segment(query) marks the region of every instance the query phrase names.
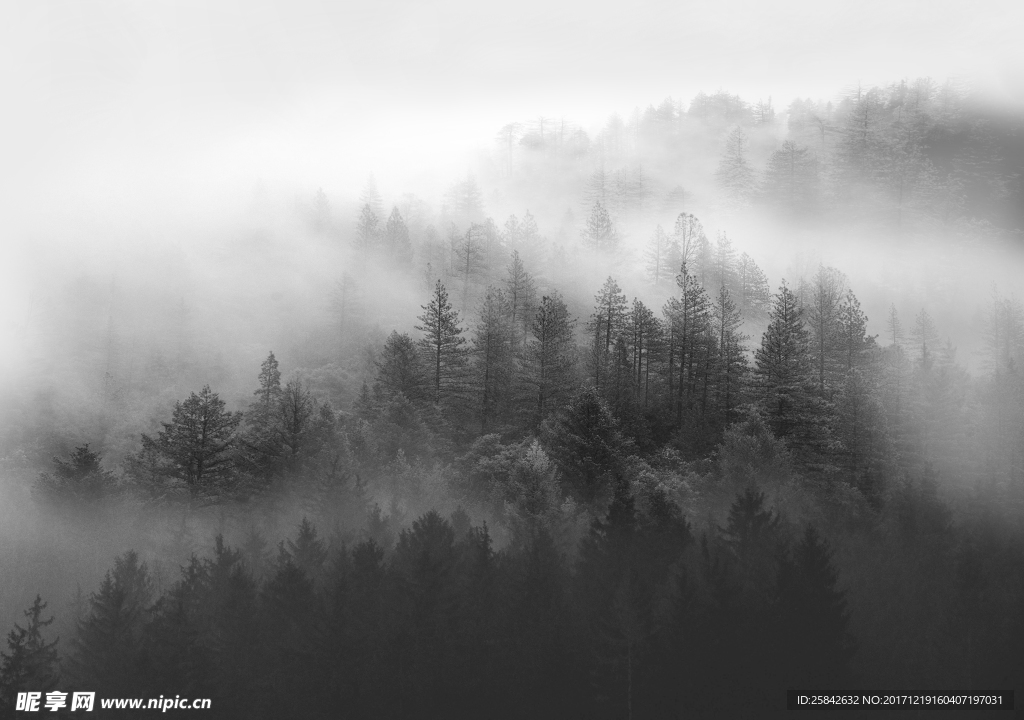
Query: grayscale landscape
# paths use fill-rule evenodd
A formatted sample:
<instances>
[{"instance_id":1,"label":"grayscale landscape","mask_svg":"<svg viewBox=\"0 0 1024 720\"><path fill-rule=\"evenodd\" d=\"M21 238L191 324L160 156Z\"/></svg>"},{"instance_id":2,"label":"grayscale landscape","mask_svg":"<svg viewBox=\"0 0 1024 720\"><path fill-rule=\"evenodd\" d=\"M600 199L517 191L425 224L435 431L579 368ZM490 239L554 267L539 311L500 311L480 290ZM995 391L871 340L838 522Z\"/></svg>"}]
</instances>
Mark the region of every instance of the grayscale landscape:
<instances>
[{"instance_id":1,"label":"grayscale landscape","mask_svg":"<svg viewBox=\"0 0 1024 720\"><path fill-rule=\"evenodd\" d=\"M1012 2L613 4L421 2L299 3L29 2L0 8L0 218L0 718L31 717L29 693L59 717L140 717L193 710L214 718L729 718L783 715L789 689L810 695L921 694L991 697L1021 689L1024 664L1024 326L1024 7ZM95 710L73 706L74 692L96 693ZM878 707L820 711L875 718ZM994 711L943 707L943 718Z\"/></svg>"}]
</instances>

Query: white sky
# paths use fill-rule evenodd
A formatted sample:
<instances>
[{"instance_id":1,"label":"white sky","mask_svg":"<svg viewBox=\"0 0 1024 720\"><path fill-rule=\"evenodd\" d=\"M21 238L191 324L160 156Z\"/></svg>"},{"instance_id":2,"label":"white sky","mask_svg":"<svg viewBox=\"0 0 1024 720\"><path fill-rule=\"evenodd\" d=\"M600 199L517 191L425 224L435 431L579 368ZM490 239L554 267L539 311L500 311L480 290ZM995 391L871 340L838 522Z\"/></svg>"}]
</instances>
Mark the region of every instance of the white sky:
<instances>
[{"instance_id":1,"label":"white sky","mask_svg":"<svg viewBox=\"0 0 1024 720\"><path fill-rule=\"evenodd\" d=\"M33 238L60 236L87 249L104 241L97 227L125 235L134 227L157 226L167 213L211 214L220 201L252 188L257 179L300 193L323 186L331 196L355 193L373 170L384 192L397 194L425 168L434 166L441 179L468 161L459 148L488 147L501 124L546 115L593 124L671 95L688 100L699 90L725 89L751 100L772 95L780 108L795 96L833 97L842 87L920 76L969 78L1006 99L1024 100L1024 66L1019 35L1024 23L1024 2L1009 0L966 2L870 0L843 1L580 2L537 1L501 4L474 0L289 0L276 3L265 0L22 0L0 3L0 303L0 344L8 344L30 313L27 265L38 275L46 260L34 256ZM8 358L18 349L0 348Z\"/></svg>"},{"instance_id":2,"label":"white sky","mask_svg":"<svg viewBox=\"0 0 1024 720\"><path fill-rule=\"evenodd\" d=\"M22 195L15 208L39 208L38 193L68 192L119 207L140 192L163 192L167 186L202 187L201 196L220 183L273 177L349 191L372 169L387 177L387 169L429 163L455 145L487 143L504 122L543 115L593 121L674 95L688 99L698 90L726 89L752 99L772 94L780 106L796 95L830 97L843 86L919 76L975 78L995 90L1020 94L1024 78L1019 32L1024 25L1024 4L1018 1L944 2L858 0L854 2L564 2L484 3L477 0L332 2L327 0L185 2L39 1L4 4L0 15L0 78L5 98L0 141L7 197Z\"/></svg>"}]
</instances>

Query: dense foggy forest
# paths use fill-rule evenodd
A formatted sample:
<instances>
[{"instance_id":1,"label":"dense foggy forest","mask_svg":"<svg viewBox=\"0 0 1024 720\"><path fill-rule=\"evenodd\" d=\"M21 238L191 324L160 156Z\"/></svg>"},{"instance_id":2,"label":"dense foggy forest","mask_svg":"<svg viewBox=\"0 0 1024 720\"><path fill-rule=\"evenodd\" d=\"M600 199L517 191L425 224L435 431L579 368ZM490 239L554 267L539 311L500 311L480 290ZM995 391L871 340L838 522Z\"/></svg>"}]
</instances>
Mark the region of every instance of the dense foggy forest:
<instances>
[{"instance_id":1,"label":"dense foggy forest","mask_svg":"<svg viewBox=\"0 0 1024 720\"><path fill-rule=\"evenodd\" d=\"M785 708L785 689L968 692L1020 688L1024 652L1024 307L1018 298L1024 223L1024 118L953 82L920 79L839 89L830 101L744 98L722 91L660 102L589 128L562 118L510 119L440 191L420 195L371 175L356 198L312 184L292 194L265 181L186 242L154 231L148 246L125 237L90 256L48 250L46 270L63 279L32 300L18 382L6 391L0 465L3 476L0 618L9 630L0 662L0 717L12 716L19 691L95 691L98 697L210 697L212 718L334 717L755 717Z\"/></svg>"}]
</instances>

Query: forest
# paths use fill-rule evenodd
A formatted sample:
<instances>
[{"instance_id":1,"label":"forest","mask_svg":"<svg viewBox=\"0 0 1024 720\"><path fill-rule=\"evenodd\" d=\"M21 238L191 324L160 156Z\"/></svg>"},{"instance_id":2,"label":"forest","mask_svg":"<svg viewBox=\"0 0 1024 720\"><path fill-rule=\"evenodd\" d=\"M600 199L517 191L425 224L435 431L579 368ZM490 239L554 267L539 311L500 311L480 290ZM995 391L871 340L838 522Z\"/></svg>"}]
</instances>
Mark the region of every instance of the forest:
<instances>
[{"instance_id":1,"label":"forest","mask_svg":"<svg viewBox=\"0 0 1024 720\"><path fill-rule=\"evenodd\" d=\"M640 109L595 129L548 118L506 124L473 167L432 202L366 181L359 199L310 190L290 205L257 186L228 239L134 258L139 272L81 274L39 317L55 330L34 342L49 359L8 402L18 416L0 435L3 488L0 615L9 631L0 645L0 717L14 717L17 693L93 691L100 698L209 697L205 718L411 717L578 718L758 717L785 712L786 690L972 693L1020 689L1024 660L1024 306L1016 296L1024 229L1024 117L998 109L952 83L922 79L843 91L833 102L797 99L783 109L720 91ZM796 240L825 237L817 254ZM894 271L893 286L872 279Z\"/></svg>"}]
</instances>

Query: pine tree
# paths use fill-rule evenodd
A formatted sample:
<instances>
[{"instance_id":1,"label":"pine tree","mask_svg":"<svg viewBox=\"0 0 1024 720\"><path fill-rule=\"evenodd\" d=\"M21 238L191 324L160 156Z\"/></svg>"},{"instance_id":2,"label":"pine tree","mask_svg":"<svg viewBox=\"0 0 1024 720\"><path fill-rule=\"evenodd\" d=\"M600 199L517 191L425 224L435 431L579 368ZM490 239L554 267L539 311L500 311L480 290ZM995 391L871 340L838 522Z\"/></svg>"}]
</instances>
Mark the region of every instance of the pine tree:
<instances>
[{"instance_id":1,"label":"pine tree","mask_svg":"<svg viewBox=\"0 0 1024 720\"><path fill-rule=\"evenodd\" d=\"M474 357L475 383L480 400L481 433L486 433L489 424L499 415L508 399L509 387L513 379L514 369L513 349L514 345L513 326L511 322L510 300L503 292L494 288L489 288L480 307L479 317L473 340L472 353Z\"/></svg>"},{"instance_id":2,"label":"pine tree","mask_svg":"<svg viewBox=\"0 0 1024 720\"><path fill-rule=\"evenodd\" d=\"M392 331L381 350L375 363L377 374L374 386L386 395L401 394L414 402L420 399L424 382L423 371L416 345L408 334Z\"/></svg>"},{"instance_id":3,"label":"pine tree","mask_svg":"<svg viewBox=\"0 0 1024 720\"><path fill-rule=\"evenodd\" d=\"M833 384L837 367L841 367L842 341L841 313L843 301L847 291L846 277L832 267L819 266L809 296L806 300L806 315L811 334L811 359L816 369L819 394L826 396L826 384Z\"/></svg>"},{"instance_id":4,"label":"pine tree","mask_svg":"<svg viewBox=\"0 0 1024 720\"><path fill-rule=\"evenodd\" d=\"M593 334L592 357L592 368L596 386L600 387L604 366L608 364L611 349L617 337L625 331L628 301L613 278L609 276L595 297L595 310L586 329Z\"/></svg>"},{"instance_id":5,"label":"pine tree","mask_svg":"<svg viewBox=\"0 0 1024 720\"><path fill-rule=\"evenodd\" d=\"M463 331L459 324L459 315L449 303L447 290L438 279L429 305L420 307L424 312L418 318L421 324L415 328L425 334L418 344L424 356L424 365L429 369L431 398L436 404L447 400L460 393L463 385L465 362L465 340L462 336Z\"/></svg>"},{"instance_id":6,"label":"pine tree","mask_svg":"<svg viewBox=\"0 0 1024 720\"><path fill-rule=\"evenodd\" d=\"M718 370L717 389L720 404L726 424L735 419L736 409L740 405L742 396L741 392L748 367L743 344L748 337L740 333L742 318L726 286L723 284L719 290L714 309L714 317L718 339Z\"/></svg>"},{"instance_id":7,"label":"pine tree","mask_svg":"<svg viewBox=\"0 0 1024 720\"><path fill-rule=\"evenodd\" d=\"M513 250L507 269L504 292L507 303L507 308L514 336L512 340L514 349L518 355L524 347L528 336L531 323L536 310L536 284L531 274L527 271L518 251Z\"/></svg>"},{"instance_id":8,"label":"pine tree","mask_svg":"<svg viewBox=\"0 0 1024 720\"><path fill-rule=\"evenodd\" d=\"M462 284L462 308L464 312L468 307L471 286L477 284L486 274L489 266L488 259L486 230L484 226L474 223L459 240L454 249L455 258L454 273L460 280Z\"/></svg>"},{"instance_id":9,"label":"pine tree","mask_svg":"<svg viewBox=\"0 0 1024 720\"><path fill-rule=\"evenodd\" d=\"M934 363L937 348L938 334L931 316L926 310L922 309L915 318L915 323L912 332L912 337L918 350L917 364L924 369L930 369Z\"/></svg>"},{"instance_id":10,"label":"pine tree","mask_svg":"<svg viewBox=\"0 0 1024 720\"><path fill-rule=\"evenodd\" d=\"M740 126L736 126L730 133L726 139L724 148L716 175L717 181L732 198L741 200L748 199L753 187L753 172L747 160L748 148L748 143L746 134Z\"/></svg>"},{"instance_id":11,"label":"pine tree","mask_svg":"<svg viewBox=\"0 0 1024 720\"><path fill-rule=\"evenodd\" d=\"M280 434L287 466L295 468L304 450L306 450L318 411L317 404L308 389L304 388L300 378L288 382L282 391L279 403L280 425Z\"/></svg>"},{"instance_id":12,"label":"pine tree","mask_svg":"<svg viewBox=\"0 0 1024 720\"><path fill-rule=\"evenodd\" d=\"M648 245L646 253L646 266L649 278L654 285L659 286L670 283L674 278L680 267L682 260L677 238L668 236L659 224Z\"/></svg>"},{"instance_id":13,"label":"pine tree","mask_svg":"<svg viewBox=\"0 0 1024 720\"><path fill-rule=\"evenodd\" d=\"M67 461L53 457L54 468L53 473L41 473L33 485L32 490L33 494L47 503L77 507L102 501L118 494L121 489L115 475L100 466L101 456L89 450L89 443L76 448Z\"/></svg>"},{"instance_id":14,"label":"pine tree","mask_svg":"<svg viewBox=\"0 0 1024 720\"><path fill-rule=\"evenodd\" d=\"M575 319L571 318L561 297L557 292L542 298L531 326L532 342L530 346L531 373L530 382L537 388L537 410L539 418L543 418L550 408L557 407L572 388L575 371L576 350L574 340Z\"/></svg>"},{"instance_id":15,"label":"pine tree","mask_svg":"<svg viewBox=\"0 0 1024 720\"><path fill-rule=\"evenodd\" d=\"M642 399L643 405L647 405L650 397L651 361L654 349L660 346L662 335L662 328L653 312L641 302L634 298L628 326L630 338L630 368L636 395Z\"/></svg>"},{"instance_id":16,"label":"pine tree","mask_svg":"<svg viewBox=\"0 0 1024 720\"><path fill-rule=\"evenodd\" d=\"M842 591L838 590L839 575L831 563L832 555L828 546L812 526L808 526L791 559L781 564L778 577L779 599L782 623L783 648L790 677L786 679L795 685L840 683L847 679L848 664L855 651L854 641L847 628L850 618Z\"/></svg>"},{"instance_id":17,"label":"pine tree","mask_svg":"<svg viewBox=\"0 0 1024 720\"><path fill-rule=\"evenodd\" d=\"M581 498L589 502L601 497L609 487L609 479L630 445L622 436L619 426L606 402L593 387L582 387L560 412L543 423L541 430L542 442L546 450L558 466L564 482Z\"/></svg>"},{"instance_id":18,"label":"pine tree","mask_svg":"<svg viewBox=\"0 0 1024 720\"><path fill-rule=\"evenodd\" d=\"M619 238L617 230L608 212L600 202L596 202L593 206L587 221L587 225L581 234L584 245L597 252L614 253L618 248Z\"/></svg>"},{"instance_id":19,"label":"pine tree","mask_svg":"<svg viewBox=\"0 0 1024 720\"><path fill-rule=\"evenodd\" d=\"M261 366L258 389L254 393L255 399L244 416L244 423L241 435L241 460L248 469L262 475L266 475L274 471L281 458L283 451L280 434L280 415L279 408L281 396L280 374L279 365L272 351Z\"/></svg>"},{"instance_id":20,"label":"pine tree","mask_svg":"<svg viewBox=\"0 0 1024 720\"><path fill-rule=\"evenodd\" d=\"M383 230L383 246L388 258L392 264L398 267L405 267L411 264L412 258L412 248L408 228L397 207L394 207L391 212Z\"/></svg>"},{"instance_id":21,"label":"pine tree","mask_svg":"<svg viewBox=\"0 0 1024 720\"><path fill-rule=\"evenodd\" d=\"M37 595L32 606L23 613L28 620L26 627L15 624L7 638L7 652L0 652L0 705L5 716L13 717L17 694L21 692L39 692L44 694L56 689L60 676L60 661L57 649L58 639L47 642L43 630L53 623L53 617L43 620L43 612L48 605Z\"/></svg>"},{"instance_id":22,"label":"pine tree","mask_svg":"<svg viewBox=\"0 0 1024 720\"><path fill-rule=\"evenodd\" d=\"M673 277L679 274L684 266L689 275L694 275L697 268L699 250L707 241L703 227L699 220L691 213L680 213L675 222L673 232L673 239L679 248L680 263L673 269Z\"/></svg>"},{"instance_id":23,"label":"pine tree","mask_svg":"<svg viewBox=\"0 0 1024 720\"><path fill-rule=\"evenodd\" d=\"M364 208L368 207L375 217L380 218L383 216L383 202L380 194L378 191L374 175L370 174L367 179L360 197L360 203Z\"/></svg>"},{"instance_id":24,"label":"pine tree","mask_svg":"<svg viewBox=\"0 0 1024 720\"><path fill-rule=\"evenodd\" d=\"M381 232L379 216L369 204L364 204L361 209L359 219L357 220L355 241L356 249L360 259L364 263L377 250L380 240Z\"/></svg>"},{"instance_id":25,"label":"pine tree","mask_svg":"<svg viewBox=\"0 0 1024 720\"><path fill-rule=\"evenodd\" d=\"M736 254L731 241L725 233L719 233L713 250L712 255L706 275L706 281L705 286L709 291L723 286L727 288L730 294L735 296L739 288Z\"/></svg>"},{"instance_id":26,"label":"pine tree","mask_svg":"<svg viewBox=\"0 0 1024 720\"><path fill-rule=\"evenodd\" d=\"M771 294L766 276L747 253L743 253L739 260L737 269L739 290L737 294L739 309L744 318L755 321L760 321L766 317L771 306Z\"/></svg>"},{"instance_id":27,"label":"pine tree","mask_svg":"<svg viewBox=\"0 0 1024 720\"><path fill-rule=\"evenodd\" d=\"M811 211L816 203L817 189L817 169L815 160L806 147L802 148L792 141L786 139L779 150L772 154L769 160L762 187L762 195L770 203L791 213L805 213Z\"/></svg>"},{"instance_id":28,"label":"pine tree","mask_svg":"<svg viewBox=\"0 0 1024 720\"><path fill-rule=\"evenodd\" d=\"M325 563L328 557L328 552L324 542L318 538L316 527L304 516L298 530L295 541L289 539L283 547L288 558L311 580L318 583L323 575Z\"/></svg>"},{"instance_id":29,"label":"pine tree","mask_svg":"<svg viewBox=\"0 0 1024 720\"><path fill-rule=\"evenodd\" d=\"M140 689L137 685L140 671L139 663L144 629L149 618L153 589L147 565L140 562L136 553L131 551L116 559L113 570L107 573L98 590L90 596L90 612L79 626L72 642L73 653L69 665L69 679L78 686L93 689L101 696L131 695Z\"/></svg>"},{"instance_id":30,"label":"pine tree","mask_svg":"<svg viewBox=\"0 0 1024 720\"><path fill-rule=\"evenodd\" d=\"M151 451L167 462L169 475L184 482L193 496L229 479L234 469L234 456L235 432L242 415L226 411L224 401L206 385L198 394L192 393L187 400L175 404L171 422L162 424L163 428L155 439L143 434L142 439L143 449Z\"/></svg>"},{"instance_id":31,"label":"pine tree","mask_svg":"<svg viewBox=\"0 0 1024 720\"><path fill-rule=\"evenodd\" d=\"M803 314L792 291L784 283L775 297L768 327L763 335L761 345L755 352L756 367L755 372L758 398L774 432L805 453L809 451L814 430L813 403L811 397L814 379L809 350L809 335L803 320Z\"/></svg>"}]
</instances>

